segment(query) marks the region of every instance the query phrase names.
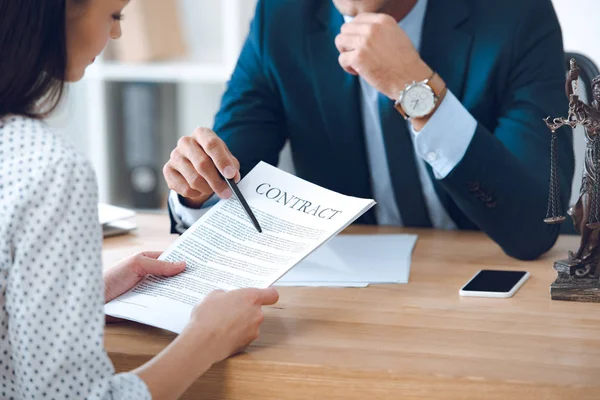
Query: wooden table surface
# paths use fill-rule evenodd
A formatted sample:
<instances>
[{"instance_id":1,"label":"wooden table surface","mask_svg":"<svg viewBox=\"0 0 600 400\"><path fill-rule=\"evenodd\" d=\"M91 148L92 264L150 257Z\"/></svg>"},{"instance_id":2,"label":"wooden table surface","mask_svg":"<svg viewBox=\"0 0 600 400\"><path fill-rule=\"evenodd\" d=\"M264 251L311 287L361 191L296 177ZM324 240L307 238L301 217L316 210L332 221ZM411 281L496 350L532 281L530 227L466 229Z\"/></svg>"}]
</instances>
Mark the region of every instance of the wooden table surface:
<instances>
[{"instance_id":1,"label":"wooden table surface","mask_svg":"<svg viewBox=\"0 0 600 400\"><path fill-rule=\"evenodd\" d=\"M266 318L260 339L244 353L216 365L190 388L183 399L500 399L600 399L600 304L550 301L549 286L554 279L553 260L564 257L569 249L576 249L577 237L561 237L554 249L537 262L522 262L509 258L482 233L366 227L351 227L346 232L377 234L405 232L420 234L414 253L409 284L372 286L364 289L316 288L280 288L280 303L265 310ZM168 345L174 334L134 323L107 326L106 347L118 371L130 370L144 363ZM110 266L123 257L142 250L164 250L176 238L167 234L168 218L164 215L139 215L137 234L105 240L104 264ZM527 270L532 274L529 280L512 299L465 298L458 296L458 289L478 270L484 268Z\"/></svg>"}]
</instances>

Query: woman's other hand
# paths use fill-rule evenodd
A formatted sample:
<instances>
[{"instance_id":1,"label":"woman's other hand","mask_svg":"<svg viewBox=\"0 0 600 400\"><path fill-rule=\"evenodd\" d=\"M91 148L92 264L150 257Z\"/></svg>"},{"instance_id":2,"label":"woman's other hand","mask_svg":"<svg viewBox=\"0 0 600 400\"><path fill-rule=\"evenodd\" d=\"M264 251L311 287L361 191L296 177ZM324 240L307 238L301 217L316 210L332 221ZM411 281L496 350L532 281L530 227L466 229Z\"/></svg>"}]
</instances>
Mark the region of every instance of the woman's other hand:
<instances>
[{"instance_id":1,"label":"woman's other hand","mask_svg":"<svg viewBox=\"0 0 600 400\"><path fill-rule=\"evenodd\" d=\"M241 289L228 292L216 291L207 296L202 303L198 304L194 309L189 323L186 329L202 333L202 336L207 335L207 342L206 351L210 351L213 362L218 362L232 355L242 351L251 343L258 338L260 331L260 326L264 320L262 306L275 304L279 299L279 294L275 288L267 289Z\"/></svg>"},{"instance_id":2,"label":"woman's other hand","mask_svg":"<svg viewBox=\"0 0 600 400\"><path fill-rule=\"evenodd\" d=\"M174 263L156 260L163 252L152 252L148 251L139 253L123 260L111 268L104 272L105 294L105 302L107 303L125 293L138 284L146 275L169 276L177 275L185 270L185 262L179 263Z\"/></svg>"}]
</instances>

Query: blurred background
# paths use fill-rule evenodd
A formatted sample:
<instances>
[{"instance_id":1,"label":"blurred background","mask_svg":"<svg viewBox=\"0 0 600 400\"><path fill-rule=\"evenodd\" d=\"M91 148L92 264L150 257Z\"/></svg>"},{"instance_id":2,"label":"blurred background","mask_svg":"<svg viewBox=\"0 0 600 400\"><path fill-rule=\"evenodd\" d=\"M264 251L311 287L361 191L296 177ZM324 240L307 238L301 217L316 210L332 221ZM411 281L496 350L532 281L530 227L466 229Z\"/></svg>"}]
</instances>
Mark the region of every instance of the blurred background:
<instances>
[{"instance_id":1,"label":"blurred background","mask_svg":"<svg viewBox=\"0 0 600 400\"><path fill-rule=\"evenodd\" d=\"M90 67L84 80L69 87L69 95L63 105L49 120L50 124L63 131L79 150L91 160L97 174L100 192L100 201L131 208L148 210L166 208L167 189L162 176L162 168L179 137L190 134L197 126L211 127L222 94L247 34L257 0L143 0L131 2L125 11L123 39L112 44L103 55ZM600 25L596 22L600 13L600 0L553 0L563 31L565 50L580 52L600 64ZM576 142L577 169L573 196L577 194L580 182L584 141L582 132L577 132ZM281 168L293 171L287 148L283 154Z\"/></svg>"}]
</instances>

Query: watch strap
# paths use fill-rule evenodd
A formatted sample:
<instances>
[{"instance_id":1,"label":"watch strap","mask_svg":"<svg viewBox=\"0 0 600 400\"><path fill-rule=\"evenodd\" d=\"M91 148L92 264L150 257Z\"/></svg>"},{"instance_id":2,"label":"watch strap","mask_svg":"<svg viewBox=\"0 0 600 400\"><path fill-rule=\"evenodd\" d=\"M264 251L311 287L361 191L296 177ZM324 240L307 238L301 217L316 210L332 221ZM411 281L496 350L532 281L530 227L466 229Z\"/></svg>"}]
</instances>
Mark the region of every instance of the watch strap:
<instances>
[{"instance_id":1,"label":"watch strap","mask_svg":"<svg viewBox=\"0 0 600 400\"><path fill-rule=\"evenodd\" d=\"M433 91L436 96L438 98L442 96L447 89L445 84L441 77L435 72L433 72L432 76L425 82Z\"/></svg>"}]
</instances>

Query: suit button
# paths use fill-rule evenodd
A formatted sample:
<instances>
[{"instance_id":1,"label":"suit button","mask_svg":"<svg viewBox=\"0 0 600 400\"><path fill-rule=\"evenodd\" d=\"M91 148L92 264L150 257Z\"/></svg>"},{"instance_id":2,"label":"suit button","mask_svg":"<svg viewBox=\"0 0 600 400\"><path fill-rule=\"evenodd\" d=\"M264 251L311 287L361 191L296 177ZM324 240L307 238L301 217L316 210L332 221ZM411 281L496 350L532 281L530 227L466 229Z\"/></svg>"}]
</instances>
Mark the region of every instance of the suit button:
<instances>
[{"instance_id":1,"label":"suit button","mask_svg":"<svg viewBox=\"0 0 600 400\"><path fill-rule=\"evenodd\" d=\"M469 191L474 193L479 191L480 190L480 186L478 182L474 182L472 181L468 183L469 189Z\"/></svg>"}]
</instances>

